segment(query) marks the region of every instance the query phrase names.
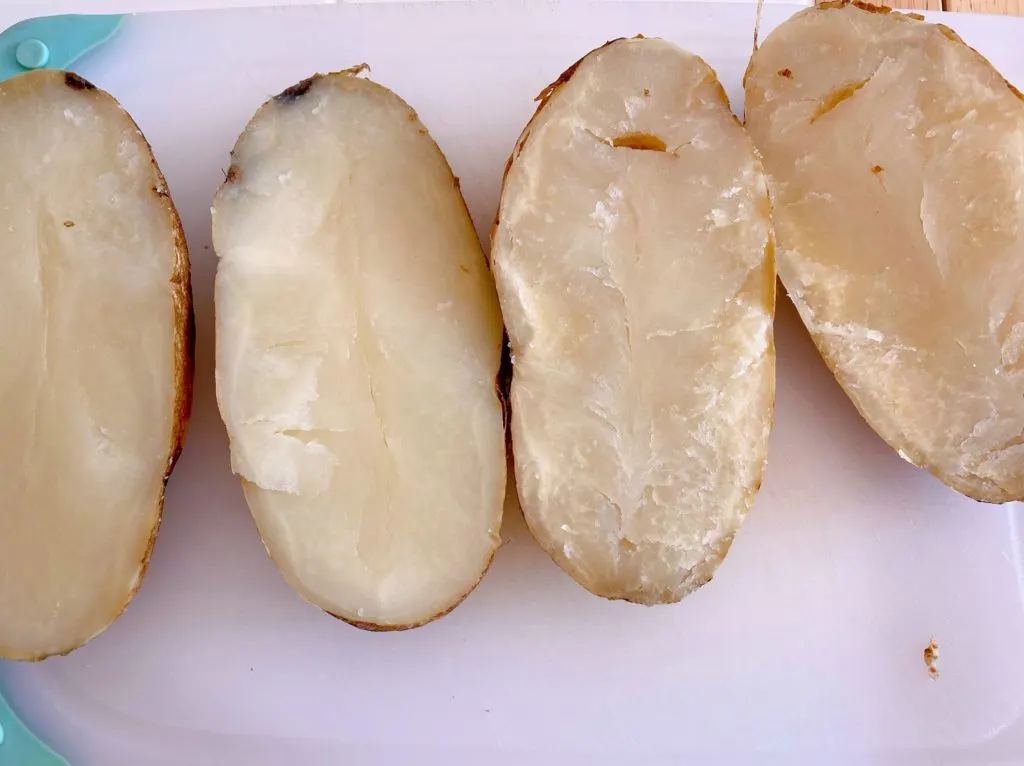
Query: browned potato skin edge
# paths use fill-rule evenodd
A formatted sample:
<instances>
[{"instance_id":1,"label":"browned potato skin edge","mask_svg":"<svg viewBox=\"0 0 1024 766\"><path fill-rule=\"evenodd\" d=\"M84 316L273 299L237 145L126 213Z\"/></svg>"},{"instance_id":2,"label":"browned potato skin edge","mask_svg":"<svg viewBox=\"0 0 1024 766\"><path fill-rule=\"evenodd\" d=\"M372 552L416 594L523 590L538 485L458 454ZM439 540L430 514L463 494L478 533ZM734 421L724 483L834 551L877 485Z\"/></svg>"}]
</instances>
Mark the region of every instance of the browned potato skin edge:
<instances>
[{"instance_id":1,"label":"browned potato skin edge","mask_svg":"<svg viewBox=\"0 0 1024 766\"><path fill-rule=\"evenodd\" d=\"M381 624L350 619L322 608L305 598L297 589L292 588L308 603L328 615L351 626L370 632L395 632L409 630L420 627L446 616L463 603L483 579L489 570L496 552L495 547L476 582L450 605L437 614L418 622L401 625ZM339 76L358 76L370 70L369 65L362 63L345 69L329 73L317 73L299 82L266 101L250 120L254 120L261 110L271 103L296 99L307 93L317 80ZM501 408L506 437L506 458L511 449L508 433L508 425L510 416L505 378L511 379L510 365L506 374L506 362L508 358L506 333L503 340L502 358L495 379L495 391ZM445 163L466 215L472 220L468 206L461 192L459 180L454 174L440 147L423 127L423 134L432 141ZM234 150L232 152L232 162L218 191L235 182L240 176L241 171L233 161ZM282 569L263 539L268 556L280 573ZM417 113L398 95L394 94L411 112L411 119L419 119ZM489 260L487 266L490 271Z\"/></svg>"},{"instance_id":2,"label":"browned potato skin edge","mask_svg":"<svg viewBox=\"0 0 1024 766\"><path fill-rule=\"evenodd\" d=\"M535 100L539 102L534 114L522 131L506 163L502 179L499 207L491 231L491 252L494 247L500 221L501 200L504 196L507 178L513 163L521 153L530 136L532 126L552 97L570 80L584 60L608 46L628 38L616 38L590 51L565 70L558 78L539 93ZM772 205L769 193L769 234L765 256L766 262L771 268L765 286L774 315L777 295L776 282L774 229L771 217ZM610 601L624 601L642 606L651 606L654 604L640 604L623 596L594 592L578 581L557 556L555 549L540 543L540 538L533 528L527 515L523 513L524 521L532 536L558 566L582 587L595 595ZM662 601L661 604L678 603L683 598L712 580L713 573L694 581L692 589L672 601ZM765 459L760 475L745 499L751 505L762 485L767 463ZM511 388L512 372L510 363L505 391L505 399L508 403L507 426L511 416ZM723 561L734 540L735 534L721 541L720 548ZM774 365L776 357L774 331L770 338L767 356ZM774 425L775 377L773 375L771 396L772 406L769 422L770 427ZM715 84L726 107L731 108L726 94L715 73ZM508 451L510 455L515 451L511 439L511 428L507 428ZM713 72L713 68L702 58L696 56ZM742 127L742 123L733 113L733 120ZM630 39L644 39L644 35L639 34ZM760 164L760 155L751 143ZM518 497L518 482L516 486Z\"/></svg>"},{"instance_id":3,"label":"browned potato skin edge","mask_svg":"<svg viewBox=\"0 0 1024 766\"><path fill-rule=\"evenodd\" d=\"M463 594L447 608L435 615L418 622L402 625L381 624L350 619L326 610L321 610L330 616L356 628L370 632L399 632L417 628L445 617L462 604L476 588L487 574L493 561L496 552L492 552L478 580Z\"/></svg>"},{"instance_id":4,"label":"browned potato skin edge","mask_svg":"<svg viewBox=\"0 0 1024 766\"><path fill-rule=\"evenodd\" d=\"M956 477L950 476L932 467L917 452L903 448L913 459L913 465L926 471L947 486L966 497L981 503L1000 504L1024 500L1024 496L1014 496L997 489L984 495L975 488L968 486ZM867 3L860 0L828 0L802 10L796 13L815 13L838 9L851 5L864 12L882 14L891 14L894 19L898 19L907 23L926 22L921 14L895 12L889 7ZM823 351L814 336L808 333L827 368L842 388L862 419L871 427L871 422L854 400L841 382L834 363ZM982 64L998 72L988 59L975 49L967 44L955 31L942 24L933 24L941 33L952 42L963 46L972 52ZM1024 94L1005 78L1002 78L1010 92L1024 103ZM751 64L749 64L742 80L745 87ZM894 449L901 449L898 445L888 444Z\"/></svg>"},{"instance_id":5,"label":"browned potato skin edge","mask_svg":"<svg viewBox=\"0 0 1024 766\"><path fill-rule=\"evenodd\" d=\"M99 98L108 99L120 110L142 139L146 147L157 182L152 191L160 198L173 226L177 264L171 279L175 308L175 388L174 423L162 488L157 502L158 514L149 539L143 551L136 585L128 594L122 604L111 612L105 627L92 638L98 637L123 614L137 593L145 577L162 519L166 486L185 443L193 401L195 329L188 249L180 218L169 194L166 182L153 154L151 146L133 119L112 96L73 72L57 73L63 76L68 87L75 90L94 91ZM17 659L29 662L38 662L53 656L65 656L89 642L91 638L85 642L57 651Z\"/></svg>"}]
</instances>

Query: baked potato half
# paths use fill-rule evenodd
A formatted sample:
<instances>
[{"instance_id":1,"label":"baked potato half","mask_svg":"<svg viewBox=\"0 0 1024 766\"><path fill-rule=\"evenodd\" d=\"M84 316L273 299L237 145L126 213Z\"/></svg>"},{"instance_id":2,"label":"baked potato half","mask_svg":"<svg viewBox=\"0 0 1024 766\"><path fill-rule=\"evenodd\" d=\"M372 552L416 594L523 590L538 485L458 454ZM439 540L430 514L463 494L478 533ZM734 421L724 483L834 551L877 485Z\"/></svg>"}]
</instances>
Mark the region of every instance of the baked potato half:
<instances>
[{"instance_id":1,"label":"baked potato half","mask_svg":"<svg viewBox=\"0 0 1024 766\"><path fill-rule=\"evenodd\" d=\"M382 631L414 627L449 612L477 585L498 546L506 473L503 410L496 381L502 349L502 324L492 279L458 185L444 157L413 110L393 92L362 77L358 68L304 80L268 102L256 113L234 148L230 170L213 206L213 239L219 261L216 279L216 378L220 409L230 437L232 464L268 551L287 581L312 604L359 627Z\"/></svg>"},{"instance_id":2,"label":"baked potato half","mask_svg":"<svg viewBox=\"0 0 1024 766\"><path fill-rule=\"evenodd\" d=\"M43 69L0 82L0 328L0 605L0 659L32 660L69 652L104 630L128 606L144 575L161 516L165 485L183 443L191 403L193 330L188 254L179 219L147 142L132 119L111 96L74 74Z\"/></svg>"},{"instance_id":3,"label":"baked potato half","mask_svg":"<svg viewBox=\"0 0 1024 766\"><path fill-rule=\"evenodd\" d=\"M780 276L827 365L868 423L909 462L926 469L958 492L989 503L1024 499L1024 99L985 59L944 26L864 4L839 1L801 11L773 31L754 54L746 76L746 126L763 156L773 196Z\"/></svg>"},{"instance_id":4,"label":"baked potato half","mask_svg":"<svg viewBox=\"0 0 1024 766\"><path fill-rule=\"evenodd\" d=\"M595 595L647 604L675 602L710 579L726 553L762 481L774 401L774 272L769 200L761 164L712 69L699 58L659 39L616 40L588 54L542 93L538 110L523 132L508 163L492 243L492 263L512 353L511 429L518 493L527 523L541 545L565 571Z\"/></svg>"}]
</instances>

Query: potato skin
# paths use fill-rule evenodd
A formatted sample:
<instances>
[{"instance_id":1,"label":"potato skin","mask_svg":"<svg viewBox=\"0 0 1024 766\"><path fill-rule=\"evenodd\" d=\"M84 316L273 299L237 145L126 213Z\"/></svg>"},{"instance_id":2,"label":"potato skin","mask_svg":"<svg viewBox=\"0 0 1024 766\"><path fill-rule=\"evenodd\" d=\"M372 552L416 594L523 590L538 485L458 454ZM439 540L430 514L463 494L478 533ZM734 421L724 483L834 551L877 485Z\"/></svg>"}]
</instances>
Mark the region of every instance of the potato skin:
<instances>
[{"instance_id":1,"label":"potato skin","mask_svg":"<svg viewBox=\"0 0 1024 766\"><path fill-rule=\"evenodd\" d=\"M161 523L166 487L185 443L193 402L195 330L188 247L179 215L171 197L164 177L153 154L152 147L134 120L114 97L75 73L56 70L38 70L19 77L62 79L69 89L83 92L83 96L115 107L144 145L155 180L152 193L158 198L172 228L176 260L170 282L175 314L174 359L174 388L173 423L168 448L163 485L156 501L157 515L141 556L139 572L133 588L125 594L123 602L113 608L104 622L103 627L87 640L55 650L27 656L7 656L0 647L0 658L36 663L53 656L65 656L102 633L122 615L136 595L144 580Z\"/></svg>"},{"instance_id":2,"label":"potato skin","mask_svg":"<svg viewBox=\"0 0 1024 766\"><path fill-rule=\"evenodd\" d=\"M813 75L815 58L798 49L793 40L799 26L808 49L817 43L830 44L833 54L841 41L860 54L862 61L884 50L896 66L926 66L922 62L934 64L931 76L922 78L937 94L931 103L944 104L947 112L962 114L974 105L992 120L990 130L1021 133L1023 112L1017 102L1024 102L1024 97L983 55L966 44L954 31L941 24L927 24L919 14L894 12L890 9L853 0L830 0L799 12L773 32L752 57L744 79L747 95L747 124L764 157L773 185L781 247L787 255L782 260L781 276L824 361L865 421L907 461L925 470L956 491L979 502L1000 503L1024 499L1024 484L1015 477L1020 472L996 465L1015 444L1014 439L992 439L990 444L974 447L970 429L955 432L950 424L948 433L963 437L962 445L972 439L972 446L961 446L959 454L943 444L941 449L934 444L943 437L910 420L899 421L900 398L887 413L870 389L900 385L900 378L871 378L837 350L837 345L827 332L818 332L816 315L824 309L821 299L807 299L804 294L815 295L805 276L786 258L807 248L809 263L825 263L823 246L810 246L814 236L802 234L811 226L805 216L797 225L793 209L800 200L784 191L785 187L813 188L816 194L832 190L824 184L808 185L808 176L799 177L788 154L795 148L783 138L783 130L801 130L803 115L789 89L802 86L812 89L799 95L812 102L824 76L820 70ZM838 102L821 104L810 123L837 107L845 109L844 100L862 98L854 94L875 76L873 72L865 81L849 73L848 60L838 64L832 59L835 92L853 81L853 91L841 93ZM1004 380L1002 394L993 394L993 401L1001 396L1004 406L1015 388L1005 370L997 369L989 379ZM893 198L872 201L883 215L896 215L905 200ZM977 196L980 205L998 206L1005 198L1005 189L992 186L989 196ZM865 166L882 184L890 164L882 160ZM876 126L883 132L895 128L892 104L887 114L880 114ZM903 173L893 167L891 180L906 185L915 182L914 171ZM940 179L937 194L951 195L953 172ZM1011 406L998 413L1001 418L1021 424L1021 413ZM979 255L975 250L944 243L960 258ZM861 151L852 129L842 137L853 153ZM787 110L782 129L774 127L772 109ZM931 108L928 125L942 124L933 114L938 108L907 101L909 107ZM799 133L808 156L818 148L805 133ZM977 91L969 98L960 80L976 83ZM974 266L977 272L991 273L987 262L980 261ZM840 117L835 114L831 129L840 130ZM971 175L975 168L961 164L960 171ZM913 150L924 151L920 135ZM1024 257L1018 237L1016 258ZM930 392L918 388L916 397L923 398ZM1003 164L1012 174L1015 160ZM903 48L894 48L895 37L903 41ZM1017 106L1016 129L1010 115ZM782 107L768 106L777 97ZM858 218L865 229L870 228L865 218ZM908 217L907 228L912 229L916 223ZM979 344L991 340L983 332ZM898 85L912 92L907 81ZM801 75L813 85L800 84ZM978 140L976 133L962 140ZM979 419L974 427L988 426ZM1001 93L1000 83L1009 91ZM938 306L942 297L933 297ZM784 160L776 152L786 152Z\"/></svg>"},{"instance_id":3,"label":"potato skin","mask_svg":"<svg viewBox=\"0 0 1024 766\"><path fill-rule=\"evenodd\" d=\"M355 628L369 632L378 633L401 632L415 629L436 621L450 614L464 602L479 585L487 574L493 562L494 556L493 551L480 577L465 593L444 610L423 620L408 624L397 625L376 623L349 619L341 615L322 609L327 615ZM317 606L310 601L304 598L310 605Z\"/></svg>"}]
</instances>

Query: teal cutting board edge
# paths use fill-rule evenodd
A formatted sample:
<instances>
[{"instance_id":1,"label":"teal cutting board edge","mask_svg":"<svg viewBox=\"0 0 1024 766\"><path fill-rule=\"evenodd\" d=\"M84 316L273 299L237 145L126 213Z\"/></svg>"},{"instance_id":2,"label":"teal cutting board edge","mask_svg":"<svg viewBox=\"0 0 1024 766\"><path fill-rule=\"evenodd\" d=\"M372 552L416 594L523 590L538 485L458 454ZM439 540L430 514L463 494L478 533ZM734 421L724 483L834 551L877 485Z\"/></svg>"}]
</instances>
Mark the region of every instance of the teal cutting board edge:
<instances>
[{"instance_id":1,"label":"teal cutting board edge","mask_svg":"<svg viewBox=\"0 0 1024 766\"><path fill-rule=\"evenodd\" d=\"M0 766L68 766L67 761L51 749L31 732L22 722L0 692Z\"/></svg>"}]
</instances>

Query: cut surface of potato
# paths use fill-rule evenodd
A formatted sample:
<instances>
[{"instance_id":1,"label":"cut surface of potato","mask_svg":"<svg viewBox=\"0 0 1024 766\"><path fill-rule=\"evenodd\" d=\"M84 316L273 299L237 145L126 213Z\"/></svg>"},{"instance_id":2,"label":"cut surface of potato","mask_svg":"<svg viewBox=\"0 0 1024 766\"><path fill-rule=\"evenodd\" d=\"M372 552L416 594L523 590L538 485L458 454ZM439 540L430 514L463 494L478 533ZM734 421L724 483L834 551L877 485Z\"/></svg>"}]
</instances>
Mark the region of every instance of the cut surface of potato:
<instances>
[{"instance_id":1,"label":"cut surface of potato","mask_svg":"<svg viewBox=\"0 0 1024 766\"><path fill-rule=\"evenodd\" d=\"M113 98L75 75L57 71L37 71L0 83L0 325L0 562L0 659L36 659L71 651L105 629L127 606L143 578L161 514L165 484L181 446L191 400L192 326L188 255L176 213L144 136Z\"/></svg>"},{"instance_id":2,"label":"cut surface of potato","mask_svg":"<svg viewBox=\"0 0 1024 766\"><path fill-rule=\"evenodd\" d=\"M458 186L442 154L412 109L392 92L357 75L358 69L309 79L289 89L260 109L236 144L229 176L214 203L214 243L219 259L216 286L218 400L231 440L232 462L266 546L287 581L311 603L351 623L371 629L398 629L419 625L452 610L480 580L497 546L505 484L504 422L497 383L503 328L492 280Z\"/></svg>"},{"instance_id":3,"label":"cut surface of potato","mask_svg":"<svg viewBox=\"0 0 1024 766\"><path fill-rule=\"evenodd\" d=\"M709 580L727 551L762 480L774 396L774 268L771 257L770 207L761 166L712 69L702 60L658 39L615 40L585 57L541 95L542 102L509 161L492 246L492 262L512 351L511 424L518 493L530 529L556 562L586 588L599 595L648 604L674 602Z\"/></svg>"},{"instance_id":4,"label":"cut surface of potato","mask_svg":"<svg viewBox=\"0 0 1024 766\"><path fill-rule=\"evenodd\" d=\"M868 423L909 462L925 468L962 494L992 502L1024 499L1024 100L987 61L942 26L839 2L800 12L774 31L752 58L746 81L746 125L763 155L773 195L780 276L827 364Z\"/></svg>"}]
</instances>

